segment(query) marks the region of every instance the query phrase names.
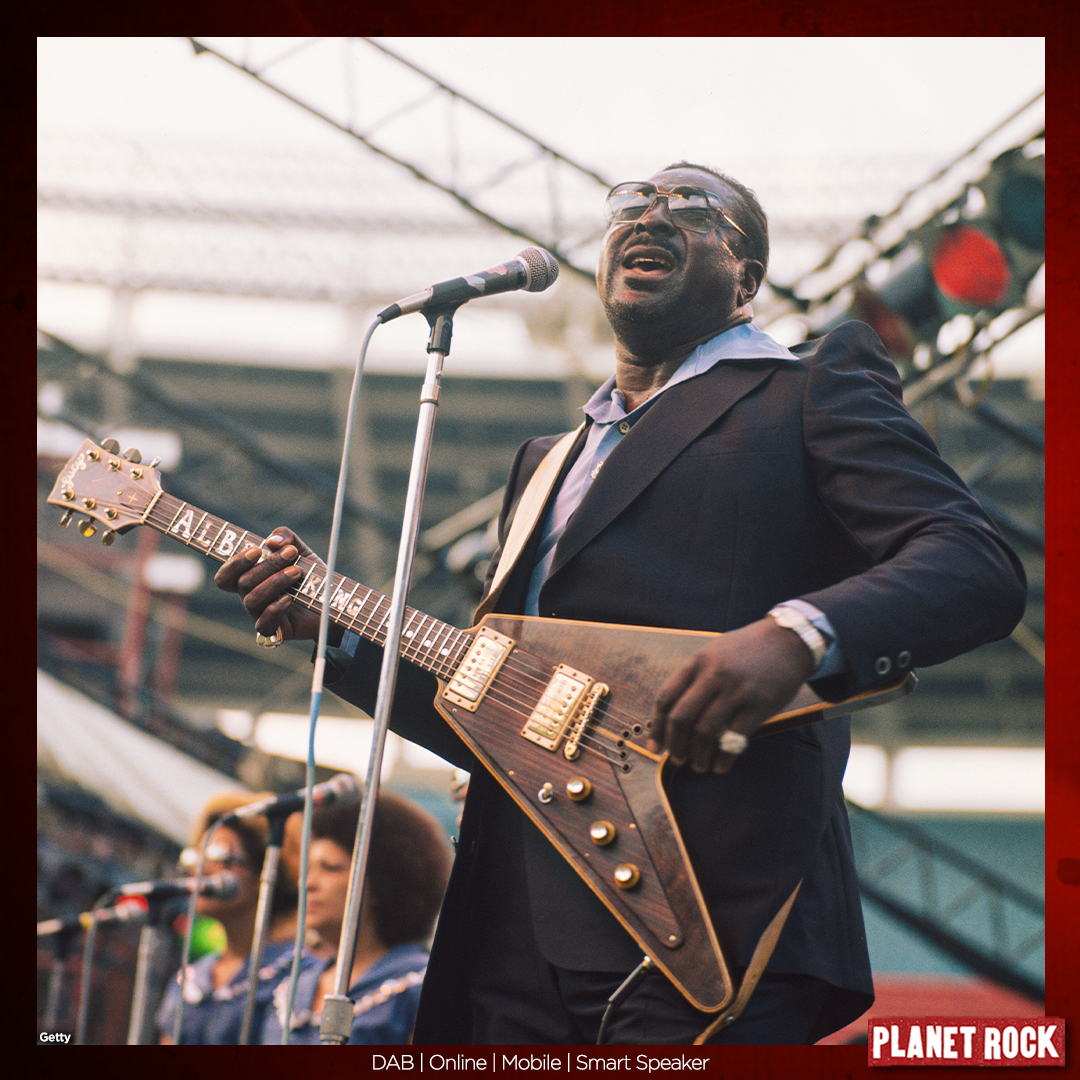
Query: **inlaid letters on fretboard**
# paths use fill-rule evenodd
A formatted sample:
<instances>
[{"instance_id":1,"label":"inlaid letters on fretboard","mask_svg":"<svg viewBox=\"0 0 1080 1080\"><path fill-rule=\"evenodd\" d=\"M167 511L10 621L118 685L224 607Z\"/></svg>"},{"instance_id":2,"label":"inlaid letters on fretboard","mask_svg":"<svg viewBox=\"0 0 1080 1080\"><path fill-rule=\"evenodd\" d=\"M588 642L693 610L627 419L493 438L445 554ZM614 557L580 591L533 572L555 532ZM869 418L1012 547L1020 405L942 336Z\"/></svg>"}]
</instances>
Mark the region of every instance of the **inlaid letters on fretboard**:
<instances>
[{"instance_id":1,"label":"inlaid letters on fretboard","mask_svg":"<svg viewBox=\"0 0 1080 1080\"><path fill-rule=\"evenodd\" d=\"M149 510L145 520L148 525L217 560L223 562L248 547L262 547L265 539L169 495L162 493ZM405 658L442 678L449 676L465 654L470 638L468 633L413 608L406 608L402 633L401 653ZM335 573L330 604L333 622L372 642L384 644L391 600L383 594ZM303 575L293 594L309 609L320 611L325 589L325 566L314 556L304 556L296 562Z\"/></svg>"}]
</instances>

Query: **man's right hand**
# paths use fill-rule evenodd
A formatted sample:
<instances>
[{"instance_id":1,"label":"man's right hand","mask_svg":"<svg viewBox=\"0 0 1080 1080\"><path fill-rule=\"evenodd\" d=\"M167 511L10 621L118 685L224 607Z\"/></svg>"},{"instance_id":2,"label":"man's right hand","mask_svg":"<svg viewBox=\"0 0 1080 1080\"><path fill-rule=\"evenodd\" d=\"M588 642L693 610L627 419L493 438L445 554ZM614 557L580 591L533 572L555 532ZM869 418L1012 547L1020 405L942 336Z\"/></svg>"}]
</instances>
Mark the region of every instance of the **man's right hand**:
<instances>
[{"instance_id":1,"label":"man's right hand","mask_svg":"<svg viewBox=\"0 0 1080 1080\"><path fill-rule=\"evenodd\" d=\"M248 548L233 556L220 567L215 575L215 584L224 591L238 594L246 610L255 622L256 632L269 637L279 630L284 641L318 638L320 615L318 610L310 610L299 603L295 603L289 594L303 577L300 568L294 565L302 556L314 556L314 552L291 530L281 527L274 530L264 543L263 548Z\"/></svg>"}]
</instances>

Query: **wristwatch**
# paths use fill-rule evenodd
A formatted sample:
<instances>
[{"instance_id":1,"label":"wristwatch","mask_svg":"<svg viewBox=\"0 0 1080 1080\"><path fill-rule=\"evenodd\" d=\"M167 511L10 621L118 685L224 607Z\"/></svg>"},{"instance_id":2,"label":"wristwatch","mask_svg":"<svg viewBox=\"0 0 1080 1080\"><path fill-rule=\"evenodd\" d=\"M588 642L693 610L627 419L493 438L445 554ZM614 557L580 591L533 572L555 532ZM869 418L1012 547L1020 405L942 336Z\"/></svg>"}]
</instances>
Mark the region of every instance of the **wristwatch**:
<instances>
[{"instance_id":1,"label":"wristwatch","mask_svg":"<svg viewBox=\"0 0 1080 1080\"><path fill-rule=\"evenodd\" d=\"M780 605L768 610L768 615L774 619L778 625L796 633L812 653L814 661L814 670L820 667L828 648L827 639L802 612L792 607Z\"/></svg>"}]
</instances>

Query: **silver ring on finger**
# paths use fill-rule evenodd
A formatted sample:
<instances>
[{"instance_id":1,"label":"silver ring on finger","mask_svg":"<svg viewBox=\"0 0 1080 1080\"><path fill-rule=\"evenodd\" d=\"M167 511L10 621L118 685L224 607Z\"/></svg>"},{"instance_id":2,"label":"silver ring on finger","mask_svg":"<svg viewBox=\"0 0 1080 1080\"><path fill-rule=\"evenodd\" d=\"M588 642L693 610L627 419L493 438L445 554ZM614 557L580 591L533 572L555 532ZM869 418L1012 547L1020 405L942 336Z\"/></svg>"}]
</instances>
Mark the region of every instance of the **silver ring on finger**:
<instances>
[{"instance_id":1,"label":"silver ring on finger","mask_svg":"<svg viewBox=\"0 0 1080 1080\"><path fill-rule=\"evenodd\" d=\"M284 643L280 626L272 635L266 636L258 632L256 634L256 644L265 648L276 648Z\"/></svg>"},{"instance_id":2,"label":"silver ring on finger","mask_svg":"<svg viewBox=\"0 0 1080 1080\"><path fill-rule=\"evenodd\" d=\"M740 733L730 729L724 731L718 739L718 745L720 750L725 753L734 755L738 755L744 752L748 744L748 737Z\"/></svg>"}]
</instances>

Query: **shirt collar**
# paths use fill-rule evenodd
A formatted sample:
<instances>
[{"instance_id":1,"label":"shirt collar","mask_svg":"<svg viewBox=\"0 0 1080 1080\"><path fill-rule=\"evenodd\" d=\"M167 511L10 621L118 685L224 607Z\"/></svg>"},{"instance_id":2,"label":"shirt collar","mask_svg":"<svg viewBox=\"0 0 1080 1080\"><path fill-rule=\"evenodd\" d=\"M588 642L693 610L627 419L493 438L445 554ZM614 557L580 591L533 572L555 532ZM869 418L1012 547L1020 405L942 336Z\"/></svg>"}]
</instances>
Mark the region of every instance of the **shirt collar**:
<instances>
[{"instance_id":1,"label":"shirt collar","mask_svg":"<svg viewBox=\"0 0 1080 1080\"><path fill-rule=\"evenodd\" d=\"M615 375L610 376L584 406L584 413L597 424L609 424L636 414L647 407L663 392L672 386L704 373L720 362L741 362L771 359L793 364L798 362L798 357L767 334L748 323L727 330L699 346L687 357L661 390L628 414L622 393L615 388Z\"/></svg>"}]
</instances>

